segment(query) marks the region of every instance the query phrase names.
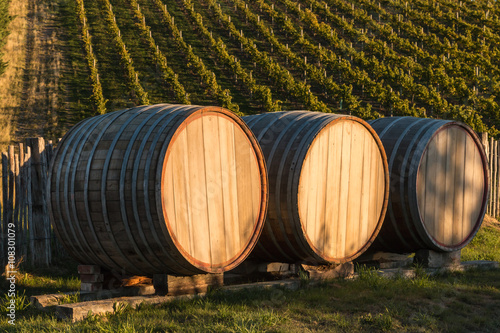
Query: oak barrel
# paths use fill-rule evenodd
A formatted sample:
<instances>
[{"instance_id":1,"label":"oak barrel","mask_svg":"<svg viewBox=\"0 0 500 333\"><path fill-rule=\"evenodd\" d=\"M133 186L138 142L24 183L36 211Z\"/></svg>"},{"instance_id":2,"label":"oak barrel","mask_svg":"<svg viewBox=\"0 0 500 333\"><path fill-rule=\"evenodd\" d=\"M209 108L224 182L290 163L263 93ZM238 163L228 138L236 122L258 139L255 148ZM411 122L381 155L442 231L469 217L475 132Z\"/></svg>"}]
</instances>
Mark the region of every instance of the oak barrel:
<instances>
[{"instance_id":1,"label":"oak barrel","mask_svg":"<svg viewBox=\"0 0 500 333\"><path fill-rule=\"evenodd\" d=\"M351 260L361 254L371 243L381 227L388 199L388 173L385 152L377 135L366 122L356 117L305 111L291 111L268 113L243 117L256 136L263 150L269 174L269 207L264 229L252 255L257 260L291 262L309 260L319 263L338 263Z\"/></svg>"},{"instance_id":2,"label":"oak barrel","mask_svg":"<svg viewBox=\"0 0 500 333\"><path fill-rule=\"evenodd\" d=\"M373 245L373 249L403 253L426 249L444 252L459 250L469 243L481 225L484 216L489 193L488 164L484 149L477 135L466 125L459 122L424 118L404 117L393 117L374 120L369 122L379 135L383 143L388 157L391 185L389 203L385 221L381 230Z\"/></svg>"},{"instance_id":3,"label":"oak barrel","mask_svg":"<svg viewBox=\"0 0 500 333\"><path fill-rule=\"evenodd\" d=\"M241 119L224 108L162 104L137 107L90 118L79 123L70 130L59 144L50 168L48 189L50 214L56 233L66 249L82 264L96 264L109 269L132 274L149 275L160 273L183 275L221 272L234 268L246 258L254 246L263 227L267 205L267 174L261 149L253 134Z\"/></svg>"}]
</instances>

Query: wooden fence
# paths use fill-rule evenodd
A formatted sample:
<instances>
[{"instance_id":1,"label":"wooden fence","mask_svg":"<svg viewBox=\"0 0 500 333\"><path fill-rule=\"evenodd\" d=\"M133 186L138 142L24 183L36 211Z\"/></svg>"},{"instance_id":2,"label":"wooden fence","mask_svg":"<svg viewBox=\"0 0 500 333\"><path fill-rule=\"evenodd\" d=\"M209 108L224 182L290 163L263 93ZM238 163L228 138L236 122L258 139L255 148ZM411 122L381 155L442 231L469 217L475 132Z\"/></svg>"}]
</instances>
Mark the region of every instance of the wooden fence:
<instances>
[{"instance_id":1,"label":"wooden fence","mask_svg":"<svg viewBox=\"0 0 500 333\"><path fill-rule=\"evenodd\" d=\"M44 138L29 138L23 143L8 147L8 151L1 154L1 189L0 202L1 220L0 227L1 237L0 255L3 269L7 263L8 257L8 245L15 244L15 260L16 264L22 261L34 266L49 266L52 262L54 256L65 252L56 238L50 223L46 201L46 185L49 165L53 152L53 146L51 142L45 144Z\"/></svg>"},{"instance_id":2,"label":"wooden fence","mask_svg":"<svg viewBox=\"0 0 500 333\"><path fill-rule=\"evenodd\" d=\"M500 145L499 141L492 138L488 138L487 133L481 133L480 135L486 154L488 158L489 168L490 190L490 197L487 209L486 214L496 217L500 217Z\"/></svg>"}]
</instances>

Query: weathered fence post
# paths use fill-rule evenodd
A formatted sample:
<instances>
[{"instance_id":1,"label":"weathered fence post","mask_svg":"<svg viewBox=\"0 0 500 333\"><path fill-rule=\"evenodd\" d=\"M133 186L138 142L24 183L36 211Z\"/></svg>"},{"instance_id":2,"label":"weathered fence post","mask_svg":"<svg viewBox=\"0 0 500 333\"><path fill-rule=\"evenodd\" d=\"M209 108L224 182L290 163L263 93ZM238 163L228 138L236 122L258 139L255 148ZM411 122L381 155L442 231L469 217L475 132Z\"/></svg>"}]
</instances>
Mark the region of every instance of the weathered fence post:
<instances>
[{"instance_id":1,"label":"weathered fence post","mask_svg":"<svg viewBox=\"0 0 500 333\"><path fill-rule=\"evenodd\" d=\"M29 234L29 246L31 253L31 258L33 263L33 256L35 240L34 239L35 236L33 224L33 211L32 188L31 184L32 176L32 166L31 151L31 147L27 146L26 149L27 151L26 156L26 160L25 164L26 168L27 200L27 227Z\"/></svg>"},{"instance_id":2,"label":"weathered fence post","mask_svg":"<svg viewBox=\"0 0 500 333\"><path fill-rule=\"evenodd\" d=\"M19 143L19 194L18 198L19 202L18 223L18 230L22 231L18 235L18 244L19 248L17 253L19 254L19 258L24 258L26 255L26 251L27 247L26 240L27 239L26 234L27 231L25 214L26 208L26 190L25 155L24 143Z\"/></svg>"},{"instance_id":3,"label":"weathered fence post","mask_svg":"<svg viewBox=\"0 0 500 333\"><path fill-rule=\"evenodd\" d=\"M47 161L45 151L45 144L43 138L27 138L27 146L31 147L31 170L32 212L32 217L30 221L30 225L33 229L33 237L32 244L35 246L31 248L31 258L33 264L50 265L50 259L51 248L50 239L50 222L48 216L46 201Z\"/></svg>"},{"instance_id":4,"label":"weathered fence post","mask_svg":"<svg viewBox=\"0 0 500 333\"><path fill-rule=\"evenodd\" d=\"M489 155L488 153L489 160L489 164L490 172L489 170L490 178L489 176L490 182L490 184L493 184L493 160L492 156L493 152L493 139L494 138L490 137L489 142ZM493 215L493 189L491 185L490 195L489 210L489 215Z\"/></svg>"},{"instance_id":5,"label":"weathered fence post","mask_svg":"<svg viewBox=\"0 0 500 333\"><path fill-rule=\"evenodd\" d=\"M482 143L487 157L489 157L489 150L488 137L488 133L486 132L481 132L483 133L479 133L480 138L481 142Z\"/></svg>"},{"instance_id":6,"label":"weathered fence post","mask_svg":"<svg viewBox=\"0 0 500 333\"><path fill-rule=\"evenodd\" d=\"M490 156L492 160L493 168L492 178L490 182L491 182L492 195L491 197L493 201L492 208L492 216L495 217L498 215L497 207L498 195L498 160L498 141L493 141L493 142L491 154Z\"/></svg>"},{"instance_id":7,"label":"weathered fence post","mask_svg":"<svg viewBox=\"0 0 500 333\"><path fill-rule=\"evenodd\" d=\"M1 230L1 259L2 267L4 267L6 263L6 247L5 245L7 237L7 226L8 202L9 197L8 194L8 157L6 153L2 153L1 157L2 169L2 190L3 208L3 212Z\"/></svg>"},{"instance_id":8,"label":"weathered fence post","mask_svg":"<svg viewBox=\"0 0 500 333\"><path fill-rule=\"evenodd\" d=\"M495 191L494 205L495 207L495 213L496 214L492 215L495 219L496 218L500 215L500 203L499 205L500 197L500 145L498 141L495 141L495 150L494 154L491 155L491 158L494 158L496 166L495 171L495 181L494 185L491 186L495 186L494 192Z\"/></svg>"},{"instance_id":9,"label":"weathered fence post","mask_svg":"<svg viewBox=\"0 0 500 333\"><path fill-rule=\"evenodd\" d=\"M8 158L9 162L8 171L8 192L9 190L8 197L8 211L7 218L5 222L6 225L13 222L14 206L14 198L15 192L14 194L15 180L15 161L14 146L8 146Z\"/></svg>"},{"instance_id":10,"label":"weathered fence post","mask_svg":"<svg viewBox=\"0 0 500 333\"><path fill-rule=\"evenodd\" d=\"M489 146L488 133L486 132L481 132L483 133L479 133L479 135L485 151L485 153L488 159L489 175L488 173L490 183L491 185L492 176L491 169L490 144ZM486 210L486 214L490 214L491 210L491 205L492 199L491 201L491 196L490 194L490 199Z\"/></svg>"},{"instance_id":11,"label":"weathered fence post","mask_svg":"<svg viewBox=\"0 0 500 333\"><path fill-rule=\"evenodd\" d=\"M48 140L47 145L46 143L44 152L45 158L45 174L46 176L44 184L46 215L48 223L47 226L47 232L50 238L48 241L50 246L47 252L49 263L52 263L52 258L53 250L57 248L55 244L59 242L51 225L50 219L48 211L48 194L46 193L48 178L48 174L50 166L51 161L53 157L54 149L52 140Z\"/></svg>"},{"instance_id":12,"label":"weathered fence post","mask_svg":"<svg viewBox=\"0 0 500 333\"><path fill-rule=\"evenodd\" d=\"M15 192L14 201L14 207L13 222L15 227L16 235L15 250L16 248L16 257L20 260L21 251L22 243L21 245L23 231L21 221L19 215L20 203L22 194L20 190L20 171L19 154L15 152L14 157L14 194Z\"/></svg>"}]
</instances>

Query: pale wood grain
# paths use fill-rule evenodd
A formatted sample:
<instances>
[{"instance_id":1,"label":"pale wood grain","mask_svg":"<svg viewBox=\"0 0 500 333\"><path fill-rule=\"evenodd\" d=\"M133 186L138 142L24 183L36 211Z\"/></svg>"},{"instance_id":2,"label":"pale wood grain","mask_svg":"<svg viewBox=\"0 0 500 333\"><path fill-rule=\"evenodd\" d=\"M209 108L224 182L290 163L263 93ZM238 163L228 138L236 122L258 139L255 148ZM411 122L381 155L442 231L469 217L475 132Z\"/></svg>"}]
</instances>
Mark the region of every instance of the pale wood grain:
<instances>
[{"instance_id":1,"label":"pale wood grain","mask_svg":"<svg viewBox=\"0 0 500 333\"><path fill-rule=\"evenodd\" d=\"M452 126L440 131L431 139L422 158L419 170L417 188L417 197L420 214L423 219L423 223L430 234L437 242L450 246L456 246L463 242L470 234L477 223L482 205L484 186L483 164L478 148L470 134L460 127Z\"/></svg>"},{"instance_id":2,"label":"pale wood grain","mask_svg":"<svg viewBox=\"0 0 500 333\"><path fill-rule=\"evenodd\" d=\"M457 133L456 144L456 155L455 162L456 166L455 177L453 181L455 186L455 193L453 205L454 217L453 229L452 232L453 234L451 242L453 244L459 244L464 239L463 226L464 197L465 189L465 173L467 161L465 148L467 140L467 135L462 135L461 133Z\"/></svg>"},{"instance_id":3,"label":"pale wood grain","mask_svg":"<svg viewBox=\"0 0 500 333\"><path fill-rule=\"evenodd\" d=\"M443 227L442 243L448 244L452 244L453 238L453 225L455 222L455 204L454 197L457 190L460 190L455 183L455 177L457 160L457 147L456 143L459 135L459 128L451 128L445 132L447 137L446 156L446 161L444 166L445 176L445 188L444 199L442 209L444 212L444 219L439 223L442 223Z\"/></svg>"},{"instance_id":4,"label":"pale wood grain","mask_svg":"<svg viewBox=\"0 0 500 333\"><path fill-rule=\"evenodd\" d=\"M224 219L221 179L220 155L218 125L217 117L212 115L203 117L203 152L205 156L205 170L206 174L207 200L208 209L210 240L210 251L212 254L212 260L211 264L218 263L226 261L225 254Z\"/></svg>"},{"instance_id":5,"label":"pale wood grain","mask_svg":"<svg viewBox=\"0 0 500 333\"><path fill-rule=\"evenodd\" d=\"M326 178L325 187L326 194L324 206L325 214L325 243L324 252L332 258L338 257L336 243L336 236L338 228L338 219L339 199L338 190L341 176L339 171L341 164L341 152L343 127L340 124L336 126L330 126L329 132L327 170L328 170Z\"/></svg>"},{"instance_id":6,"label":"pale wood grain","mask_svg":"<svg viewBox=\"0 0 500 333\"><path fill-rule=\"evenodd\" d=\"M365 128L357 123L353 123L352 126L351 141L350 164L348 199L346 208L347 212L345 249L345 253L349 256L359 250L359 242L360 230L359 226L360 214L360 206L363 183L362 174L364 159L363 159Z\"/></svg>"},{"instance_id":7,"label":"pale wood grain","mask_svg":"<svg viewBox=\"0 0 500 333\"><path fill-rule=\"evenodd\" d=\"M314 248L326 258L340 258L356 254L368 241L372 237L379 222L385 191L385 174L380 150L374 137L361 123L350 121L342 121L334 123L321 131L310 146L302 167L300 178L299 196L299 209L304 229L309 241Z\"/></svg>"},{"instance_id":8,"label":"pale wood grain","mask_svg":"<svg viewBox=\"0 0 500 333\"><path fill-rule=\"evenodd\" d=\"M188 139L188 151L184 154L188 154L189 166L188 164L189 173L189 177L191 181L190 191L191 195L191 215L193 219L192 227L194 232L194 240L192 256L205 263L211 263L210 241L209 237L210 233L209 224L207 196L206 183L206 174L203 150L203 131L202 120L199 118L190 123L186 128Z\"/></svg>"},{"instance_id":9,"label":"pale wood grain","mask_svg":"<svg viewBox=\"0 0 500 333\"><path fill-rule=\"evenodd\" d=\"M219 141L221 174L224 214L224 232L226 245L225 254L226 258L231 258L235 256L241 248L241 237L239 231L237 196L237 187L234 139L234 125L219 116Z\"/></svg>"},{"instance_id":10,"label":"pale wood grain","mask_svg":"<svg viewBox=\"0 0 500 333\"><path fill-rule=\"evenodd\" d=\"M252 235L255 224L255 217L259 209L259 200L255 202L256 198L261 198L260 193L261 188L260 185L259 176L257 172L258 168L255 152L251 148L250 144L246 136L240 129L235 127L234 134L236 168L237 172L235 176L237 188L238 217L241 243L246 244Z\"/></svg>"},{"instance_id":11,"label":"pale wood grain","mask_svg":"<svg viewBox=\"0 0 500 333\"><path fill-rule=\"evenodd\" d=\"M232 119L216 114L207 114L190 122L179 132L169 148L169 156L166 163L166 177L168 181L164 186L167 194L165 206L170 228L182 249L194 259L212 267L233 259L241 253L244 247L248 246L260 213L261 201L261 171L258 164L258 159L246 133Z\"/></svg>"}]
</instances>

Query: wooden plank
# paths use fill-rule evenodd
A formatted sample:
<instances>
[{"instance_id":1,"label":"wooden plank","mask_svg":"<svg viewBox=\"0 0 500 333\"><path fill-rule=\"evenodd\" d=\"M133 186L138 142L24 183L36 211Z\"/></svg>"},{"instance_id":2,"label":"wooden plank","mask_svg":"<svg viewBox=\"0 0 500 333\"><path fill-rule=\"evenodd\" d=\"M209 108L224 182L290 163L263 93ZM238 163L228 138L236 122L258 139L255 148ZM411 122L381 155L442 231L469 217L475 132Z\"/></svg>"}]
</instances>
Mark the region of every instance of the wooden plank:
<instances>
[{"instance_id":1,"label":"wooden plank","mask_svg":"<svg viewBox=\"0 0 500 333\"><path fill-rule=\"evenodd\" d=\"M307 235L312 245L317 244L316 226L322 222L316 218L318 197L318 191L322 190L317 186L320 184L319 175L321 173L320 160L320 146L321 144L318 139L310 146L308 154L306 158L304 167L301 173L304 183L304 193L303 204L305 208L305 218L303 222Z\"/></svg>"},{"instance_id":2,"label":"wooden plank","mask_svg":"<svg viewBox=\"0 0 500 333\"><path fill-rule=\"evenodd\" d=\"M242 235L240 235L240 231L238 217L237 194L237 186L235 153L234 140L234 132L235 128L233 124L222 117L218 117L219 135L219 143L221 170L221 178L223 198L224 216L224 233L226 237L225 241L226 247L226 259L231 259L237 255L244 244L242 244Z\"/></svg>"},{"instance_id":3,"label":"wooden plank","mask_svg":"<svg viewBox=\"0 0 500 333\"><path fill-rule=\"evenodd\" d=\"M448 141L448 137L444 131L442 131L435 136L435 143L437 147L436 166L436 183L434 184L436 195L436 205L434 215L434 228L435 232L433 235L437 240L442 242L444 240L445 210L443 205L445 205L446 191L446 150Z\"/></svg>"},{"instance_id":4,"label":"wooden plank","mask_svg":"<svg viewBox=\"0 0 500 333\"><path fill-rule=\"evenodd\" d=\"M341 211L342 181L344 176L342 172L344 141L349 141L345 135L345 122L339 122L336 126L337 128L335 137L335 141L337 146L334 157L335 162L334 167L335 167L334 180L332 187L332 195L334 193L332 211L333 224L332 231L332 235L333 257L342 259L344 247L340 244L339 233L344 230L340 223L345 222L341 218L340 209Z\"/></svg>"},{"instance_id":5,"label":"wooden plank","mask_svg":"<svg viewBox=\"0 0 500 333\"><path fill-rule=\"evenodd\" d=\"M446 162L445 171L445 187L444 200L442 208L444 211L444 219L439 223L443 223L443 234L442 243L449 245L453 244L453 225L459 221L455 222L454 209L455 196L456 188L455 181L457 158L457 141L459 138L459 133L460 129L456 127L451 127L445 132L447 136L446 154L445 158Z\"/></svg>"},{"instance_id":6,"label":"wooden plank","mask_svg":"<svg viewBox=\"0 0 500 333\"><path fill-rule=\"evenodd\" d=\"M262 190L264 185L261 178L262 172L256 152L254 148L251 144L249 140L245 134L245 139L247 143L248 157L248 161L250 168L250 178L246 181L250 181L251 190L252 196L252 208L251 221L252 221L249 225L249 229L252 228L247 236L247 240L253 235L253 231L261 215L261 207L263 198Z\"/></svg>"},{"instance_id":7,"label":"wooden plank","mask_svg":"<svg viewBox=\"0 0 500 333\"><path fill-rule=\"evenodd\" d=\"M49 265L50 261L49 253L50 251L50 239L47 226L51 226L48 220L46 202L45 198L46 166L45 158L43 151L45 147L43 138L28 138L27 143L31 148L31 172L32 208L32 226L34 230L34 246L32 254L33 265Z\"/></svg>"},{"instance_id":8,"label":"wooden plank","mask_svg":"<svg viewBox=\"0 0 500 333\"><path fill-rule=\"evenodd\" d=\"M27 198L26 196L27 206L27 225L29 233L30 244L29 245L29 251L27 251L31 253L30 259L33 264L35 259L35 255L34 251L35 247L35 237L33 221L33 211L32 188L31 184L32 180L32 166L31 151L31 147L27 146L26 149L26 160L25 164L26 170Z\"/></svg>"},{"instance_id":9,"label":"wooden plank","mask_svg":"<svg viewBox=\"0 0 500 333\"><path fill-rule=\"evenodd\" d=\"M20 244L20 251L19 253L20 257L25 257L27 253L28 244L26 243L28 238L27 235L26 214L25 216L26 208L26 183L25 160L25 152L24 143L19 143L19 177L20 181L19 190L19 224L20 232L18 236Z\"/></svg>"},{"instance_id":10,"label":"wooden plank","mask_svg":"<svg viewBox=\"0 0 500 333\"><path fill-rule=\"evenodd\" d=\"M487 155L488 161L488 174L490 183L491 185L492 179L492 164L491 151L490 147L491 147L490 143L491 137L487 142L488 151ZM490 195L487 208L487 214L491 215L492 207L493 202L491 194L491 189L490 191Z\"/></svg>"},{"instance_id":11,"label":"wooden plank","mask_svg":"<svg viewBox=\"0 0 500 333\"><path fill-rule=\"evenodd\" d=\"M339 193L339 208L338 212L339 216L339 225L337 237L337 252L339 257L345 257L347 229L348 217L347 212L349 196L349 182L350 178L352 139L351 137L352 133L352 123L346 120L343 124L343 135L341 159L341 175Z\"/></svg>"},{"instance_id":12,"label":"wooden plank","mask_svg":"<svg viewBox=\"0 0 500 333\"><path fill-rule=\"evenodd\" d=\"M493 159L494 161L494 155L493 146L494 142L492 138L491 137L490 146L490 152L489 161L490 173L489 171L490 179L490 188L491 188L489 204L490 208L490 212L489 212L493 217L494 211L493 213L494 201L494 197L493 199L494 193L493 185L494 181L494 167L493 169L494 164Z\"/></svg>"},{"instance_id":13,"label":"wooden plank","mask_svg":"<svg viewBox=\"0 0 500 333\"><path fill-rule=\"evenodd\" d=\"M380 155L376 142L370 133L365 128L365 141L362 154L363 157L361 175L362 181L362 185L360 189L360 203L359 207L360 211L358 243L357 248L360 249L368 240L372 235L379 218L379 213L369 210L370 202L370 198L372 194L376 197L378 197L378 192L384 191L384 187L381 188L377 187L371 187L372 178L378 178L376 173L377 169L371 167L372 163L372 159L377 159L376 155Z\"/></svg>"},{"instance_id":14,"label":"wooden plank","mask_svg":"<svg viewBox=\"0 0 500 333\"><path fill-rule=\"evenodd\" d=\"M49 215L48 213L47 196L47 192L46 194L48 176L49 164L48 153L46 147L45 142L43 138L39 138L39 147L42 149L40 153L41 157L41 193L43 200L42 209L44 228L44 232L45 238L44 242L45 256L45 262L47 266L52 262L52 246L51 242L52 238L52 233Z\"/></svg>"},{"instance_id":15,"label":"wooden plank","mask_svg":"<svg viewBox=\"0 0 500 333\"><path fill-rule=\"evenodd\" d=\"M256 186L256 184L260 184L260 178L255 179L257 173L251 170L257 167L256 163L250 161L255 160L253 149L250 145L247 136L242 130L235 126L234 134L235 150L237 173L237 187L238 209L238 220L240 224L240 233L242 240L247 240L251 238L254 226L255 226L255 217L260 207L260 203L254 202L254 197L253 192L259 190L261 186Z\"/></svg>"},{"instance_id":16,"label":"wooden plank","mask_svg":"<svg viewBox=\"0 0 500 333\"><path fill-rule=\"evenodd\" d=\"M325 179L326 186L325 191L326 192L324 205L325 215L325 228L324 251L326 256L333 258L337 258L336 245L336 239L338 224L338 202L339 192L338 192L340 181L341 161L342 129L343 128L341 123L335 123L334 125L329 127L328 154L328 158L326 163L327 167L327 173Z\"/></svg>"},{"instance_id":17,"label":"wooden plank","mask_svg":"<svg viewBox=\"0 0 500 333\"><path fill-rule=\"evenodd\" d=\"M223 201L222 196L220 156L218 126L218 117L214 115L203 116L203 143L205 158L206 184L207 188L207 196L210 236L210 248L212 255L212 259L211 264L218 264L226 261L226 248L224 232L224 220Z\"/></svg>"},{"instance_id":18,"label":"wooden plank","mask_svg":"<svg viewBox=\"0 0 500 333\"><path fill-rule=\"evenodd\" d=\"M14 146L10 145L8 148L8 191L7 214L7 218L4 222L4 227L9 225L11 223L15 223L14 218L14 214L15 192L15 153ZM4 238L4 243L6 240Z\"/></svg>"},{"instance_id":19,"label":"wooden plank","mask_svg":"<svg viewBox=\"0 0 500 333\"><path fill-rule=\"evenodd\" d=\"M300 215L300 219L302 220L302 224L306 232L307 233L313 225L308 224L313 221L309 217L309 201L311 197L309 194L310 183L309 185L310 178L309 175L311 174L309 170L310 170L311 159L310 156L311 152L306 157L303 162L302 166L301 177L299 181L299 190L300 194L298 196L298 211ZM275 177L274 174L271 176Z\"/></svg>"},{"instance_id":20,"label":"wooden plank","mask_svg":"<svg viewBox=\"0 0 500 333\"><path fill-rule=\"evenodd\" d=\"M189 162L189 158L187 153L188 149L188 144L187 131L184 129L183 134L182 146L179 157L182 156L182 163L179 167L182 171L182 175L184 178L185 189L183 191L185 198L184 197L185 205L185 219L187 234L187 238L185 241L186 247L191 255L195 254L194 253L194 236L195 230L193 226L192 202L190 202L191 198L191 190L189 168L188 169Z\"/></svg>"},{"instance_id":21,"label":"wooden plank","mask_svg":"<svg viewBox=\"0 0 500 333\"><path fill-rule=\"evenodd\" d=\"M22 232L23 232L20 218L19 214L20 208L20 199L21 195L20 186L20 167L19 154L16 153L14 156L15 166L14 174L15 180L15 186L14 193L15 191L14 204L14 211L13 220L16 230L16 253L18 258L20 258L22 242Z\"/></svg>"},{"instance_id":22,"label":"wooden plank","mask_svg":"<svg viewBox=\"0 0 500 333\"><path fill-rule=\"evenodd\" d=\"M493 153L493 138L490 138L490 153L489 157L490 157L489 161L490 169L490 185L494 184L493 183L493 158L494 160ZM494 204L493 195L493 186L491 186L490 203L489 201L490 211L490 215L493 215L493 202Z\"/></svg>"},{"instance_id":23,"label":"wooden plank","mask_svg":"<svg viewBox=\"0 0 500 333\"><path fill-rule=\"evenodd\" d=\"M203 128L201 119L196 119L190 123L186 128L188 141L188 152L189 163L188 167L191 183L192 207L193 229L198 231L194 235L194 250L193 248L194 257L205 263L211 263L210 238L210 229L208 215L207 191L206 186L205 166L203 148Z\"/></svg>"},{"instance_id":24,"label":"wooden plank","mask_svg":"<svg viewBox=\"0 0 500 333\"><path fill-rule=\"evenodd\" d=\"M456 169L454 181L454 192L455 194L453 204L453 210L454 214L453 223L453 236L450 244L457 245L463 240L463 230L464 218L463 213L465 185L464 187L465 173L469 171L465 167L467 161L465 160L466 156L465 149L468 135L461 128L458 136L457 134L456 143L456 154L455 159Z\"/></svg>"},{"instance_id":25,"label":"wooden plank","mask_svg":"<svg viewBox=\"0 0 500 333\"><path fill-rule=\"evenodd\" d=\"M438 205L437 201L438 199L436 188L438 173L437 171L438 167L437 161L438 151L437 141L433 140L427 145L426 158L426 165L421 165L426 168L425 174L426 174L424 191L426 192L423 194L425 205L425 211L423 212L424 220L424 224L429 234L434 235L437 233L435 219L435 212Z\"/></svg>"},{"instance_id":26,"label":"wooden plank","mask_svg":"<svg viewBox=\"0 0 500 333\"><path fill-rule=\"evenodd\" d=\"M430 177L433 175L427 173L428 167L427 169L429 154L429 149L423 155L421 160L419 170L418 168L417 185L416 189L417 193L417 203L420 214L424 224L425 224L426 218L425 214L427 209L426 204L427 204L426 195L426 180L428 176Z\"/></svg>"},{"instance_id":27,"label":"wooden plank","mask_svg":"<svg viewBox=\"0 0 500 333\"><path fill-rule=\"evenodd\" d=\"M174 171L174 158L169 157L166 164L163 188L164 198L163 206L165 210L166 219L170 230L174 235L177 234L177 223L175 207L175 192ZM99 196L101 194L97 193ZM170 153L173 154L173 151Z\"/></svg>"},{"instance_id":28,"label":"wooden plank","mask_svg":"<svg viewBox=\"0 0 500 333\"><path fill-rule=\"evenodd\" d=\"M383 167L382 158L379 150L376 144L375 150L370 154L372 154L369 166L371 174L369 185L369 201L368 208L369 216L375 216L370 226L369 230L374 230L378 224L385 193L385 170ZM374 191L375 188L378 191Z\"/></svg>"},{"instance_id":29,"label":"wooden plank","mask_svg":"<svg viewBox=\"0 0 500 333\"><path fill-rule=\"evenodd\" d=\"M488 157L489 155L489 150L490 152L488 141L488 134L487 132L483 132L479 134L481 142L485 151L486 156Z\"/></svg>"},{"instance_id":30,"label":"wooden plank","mask_svg":"<svg viewBox=\"0 0 500 333\"><path fill-rule=\"evenodd\" d=\"M497 214L496 212L495 218L499 217L500 213L500 145L498 141L496 141L495 140L496 144L495 156L492 156L492 158L495 158L497 167L496 170L495 184L495 188L496 198L494 202L495 207ZM479 171L478 174L479 176Z\"/></svg>"},{"instance_id":31,"label":"wooden plank","mask_svg":"<svg viewBox=\"0 0 500 333\"><path fill-rule=\"evenodd\" d=\"M53 157L54 153L54 147L52 141L53 140L49 140L45 146L46 159L47 167L47 172L49 169L49 167Z\"/></svg>"},{"instance_id":32,"label":"wooden plank","mask_svg":"<svg viewBox=\"0 0 500 333\"><path fill-rule=\"evenodd\" d=\"M325 250L325 244L323 234L324 236L327 221L325 221L325 213L326 187L327 180L325 179L328 169L327 167L328 157L329 130L325 130L323 129L318 136L317 140L318 148L317 152L319 156L315 168L311 169L312 173L316 173L316 186L317 190L315 206L312 206L316 212L316 217L314 223L315 224L314 231L314 243L324 256Z\"/></svg>"},{"instance_id":33,"label":"wooden plank","mask_svg":"<svg viewBox=\"0 0 500 333\"><path fill-rule=\"evenodd\" d=\"M376 158L376 167L377 183L376 187L378 190L376 197L376 209L374 213L373 211L373 216L377 216L373 221L372 231L376 228L384 205L386 185L386 177L389 177L386 174L386 170L384 167L384 163L383 158L379 151L377 145L377 153L375 154Z\"/></svg>"},{"instance_id":34,"label":"wooden plank","mask_svg":"<svg viewBox=\"0 0 500 333\"><path fill-rule=\"evenodd\" d=\"M3 215L1 229L1 242L2 246L0 246L1 250L1 254L2 256L0 260L3 268L7 263L6 258L7 260L6 252L6 248L4 245L7 238L7 219L9 207L8 178L8 171L9 173L8 167L9 163L8 162L8 157L7 153L1 153L2 173L2 188L3 210Z\"/></svg>"},{"instance_id":35,"label":"wooden plank","mask_svg":"<svg viewBox=\"0 0 500 333\"><path fill-rule=\"evenodd\" d=\"M464 232L464 237L469 236L471 232L478 222L482 206L483 197L485 182L483 170L483 165L480 152L477 148L474 141L471 138L470 141L471 148L474 152L474 163L473 174L472 176L474 180L473 183L473 198L472 202L473 208L471 215L471 219L469 223L468 228ZM499 171L500 164L498 151L500 150L500 146L497 141L496 149L497 171L497 176L496 180L497 192L496 202L498 203L499 197L499 193L498 188L499 184L500 170ZM497 206L497 217L499 213Z\"/></svg>"},{"instance_id":36,"label":"wooden plank","mask_svg":"<svg viewBox=\"0 0 500 333\"><path fill-rule=\"evenodd\" d=\"M184 176L187 172L187 165L184 165L185 152L187 148L187 140L186 131L182 130L171 147L171 153L169 159L173 167L172 171L173 197L175 209L175 236L180 246L185 249L188 253L192 254L191 249L191 241L189 233L189 214L188 199L185 197L188 195L189 187L189 177Z\"/></svg>"},{"instance_id":37,"label":"wooden plank","mask_svg":"<svg viewBox=\"0 0 500 333\"><path fill-rule=\"evenodd\" d=\"M164 274L155 274L153 277L153 283L158 294L163 295L167 294L173 296L188 294L201 293L207 292L209 287L221 287L224 281L222 273L216 273L214 274L201 274L189 276L175 276Z\"/></svg>"},{"instance_id":38,"label":"wooden plank","mask_svg":"<svg viewBox=\"0 0 500 333\"><path fill-rule=\"evenodd\" d=\"M491 172L490 163L491 158L490 154L491 154L490 150L491 150L489 145L488 134L487 132L483 132L481 133L480 134L480 139L484 149L487 160L488 168L488 173L490 181L491 181ZM489 198L489 202L487 204L486 210L486 214L490 214L491 204L492 203L491 198Z\"/></svg>"},{"instance_id":39,"label":"wooden plank","mask_svg":"<svg viewBox=\"0 0 500 333\"><path fill-rule=\"evenodd\" d=\"M492 149L493 155L492 153L491 157L493 164L493 171L492 178L491 187L493 191L493 199L492 216L496 218L498 215L497 205L496 204L498 200L498 192L497 188L498 180L498 141L494 140Z\"/></svg>"},{"instance_id":40,"label":"wooden plank","mask_svg":"<svg viewBox=\"0 0 500 333\"><path fill-rule=\"evenodd\" d=\"M468 170L465 174L464 185L465 189L463 215L464 219L462 228L464 234L470 230L471 222L473 218L474 201L474 195L475 171L474 169L476 149L472 140L467 140L465 150L466 148L466 155L465 162L466 160L465 170Z\"/></svg>"},{"instance_id":41,"label":"wooden plank","mask_svg":"<svg viewBox=\"0 0 500 333\"><path fill-rule=\"evenodd\" d=\"M365 131L364 127L354 121L352 127L351 142L349 183L347 209L347 224L346 233L345 256L352 256L359 248L359 234L360 230L359 225L360 215L361 189L363 180L362 177L363 155L365 140Z\"/></svg>"},{"instance_id":42,"label":"wooden plank","mask_svg":"<svg viewBox=\"0 0 500 333\"><path fill-rule=\"evenodd\" d=\"M0 234L2 233L2 229L3 213L3 197L4 199L3 193L2 178L3 172L2 161L1 152L0 154ZM1 248L0 251L1 253Z\"/></svg>"},{"instance_id":43,"label":"wooden plank","mask_svg":"<svg viewBox=\"0 0 500 333\"><path fill-rule=\"evenodd\" d=\"M116 297L108 299L66 304L56 306L56 314L59 319L64 319L73 322L85 319L89 314L98 315L102 315L109 312L112 313L117 309L121 309L123 305L127 305L132 308L136 308L142 304L160 304L176 300L185 300L202 297L206 294L204 293L193 295L167 296L150 295L140 296ZM300 288L300 281L296 279L287 280L269 281L228 286L224 286L220 289L224 292L233 292L248 289L257 289L261 290L275 288L294 290Z\"/></svg>"}]
</instances>

